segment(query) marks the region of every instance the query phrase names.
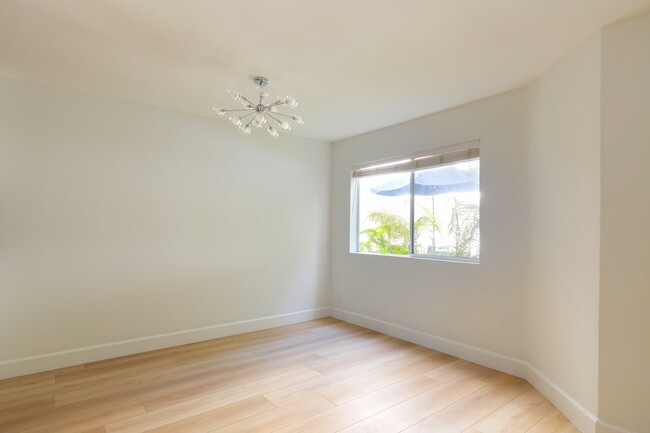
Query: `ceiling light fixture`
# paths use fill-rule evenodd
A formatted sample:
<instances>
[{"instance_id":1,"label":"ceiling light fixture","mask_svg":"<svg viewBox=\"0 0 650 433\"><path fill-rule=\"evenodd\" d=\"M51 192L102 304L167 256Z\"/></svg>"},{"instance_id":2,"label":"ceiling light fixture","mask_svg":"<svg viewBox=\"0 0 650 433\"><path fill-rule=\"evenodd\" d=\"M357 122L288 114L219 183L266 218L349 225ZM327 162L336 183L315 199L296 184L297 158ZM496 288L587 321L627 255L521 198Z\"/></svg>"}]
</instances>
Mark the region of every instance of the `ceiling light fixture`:
<instances>
[{"instance_id":1,"label":"ceiling light fixture","mask_svg":"<svg viewBox=\"0 0 650 433\"><path fill-rule=\"evenodd\" d=\"M259 99L258 103L254 103L238 92L227 91L233 101L241 103L244 107L240 109L225 109L217 106L213 107L214 112L220 117L225 118L226 113L234 113L228 119L230 124L234 127L239 129L244 135L250 135L253 126L260 128L265 127L270 136L275 137L279 136L278 129L286 131L290 130L291 126L287 119L291 120L300 125L304 123L301 116L282 113L277 111L279 107L297 107L297 102L293 96L277 97L273 102L265 103L264 100L268 97L268 93L262 89L270 82L266 77L257 76L252 79L257 86L259 93ZM277 125L275 129L273 125Z\"/></svg>"}]
</instances>

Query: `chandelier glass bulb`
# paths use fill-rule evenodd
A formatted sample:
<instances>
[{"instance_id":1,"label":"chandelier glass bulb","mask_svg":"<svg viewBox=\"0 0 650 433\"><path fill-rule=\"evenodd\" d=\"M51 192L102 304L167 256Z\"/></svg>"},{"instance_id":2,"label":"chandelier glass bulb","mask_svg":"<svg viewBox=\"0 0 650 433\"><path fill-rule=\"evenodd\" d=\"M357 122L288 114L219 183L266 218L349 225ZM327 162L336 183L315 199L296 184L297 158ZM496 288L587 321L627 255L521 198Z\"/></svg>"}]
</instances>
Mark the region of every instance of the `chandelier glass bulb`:
<instances>
[{"instance_id":1,"label":"chandelier glass bulb","mask_svg":"<svg viewBox=\"0 0 650 433\"><path fill-rule=\"evenodd\" d=\"M291 107L296 107L298 104L296 100L293 96L287 96L285 100L287 105Z\"/></svg>"},{"instance_id":2,"label":"chandelier glass bulb","mask_svg":"<svg viewBox=\"0 0 650 433\"><path fill-rule=\"evenodd\" d=\"M262 112L257 112L254 117L256 123L263 124L267 122L266 118Z\"/></svg>"},{"instance_id":3,"label":"chandelier glass bulb","mask_svg":"<svg viewBox=\"0 0 650 433\"><path fill-rule=\"evenodd\" d=\"M288 131L291 130L291 126L287 120L293 120L296 124L301 125L304 123L302 117L294 114L283 113L281 109L285 107L295 107L299 104L293 96L278 97L270 101L265 101L269 96L268 92L261 89L268 84L269 80L263 77L256 77L253 79L259 90L259 98L255 98L251 101L245 96L237 92L228 91L229 96L233 101L241 103L242 107L233 109L227 109L215 106L212 110L220 117L225 117L226 113L233 112L233 115L228 118L230 124L240 130L243 135L250 135L253 126L259 128L266 126L267 133L273 137L279 136L278 130Z\"/></svg>"},{"instance_id":4,"label":"chandelier glass bulb","mask_svg":"<svg viewBox=\"0 0 650 433\"><path fill-rule=\"evenodd\" d=\"M239 127L242 125L242 121L239 117L235 116L231 116L229 119L231 124L235 127Z\"/></svg>"}]
</instances>

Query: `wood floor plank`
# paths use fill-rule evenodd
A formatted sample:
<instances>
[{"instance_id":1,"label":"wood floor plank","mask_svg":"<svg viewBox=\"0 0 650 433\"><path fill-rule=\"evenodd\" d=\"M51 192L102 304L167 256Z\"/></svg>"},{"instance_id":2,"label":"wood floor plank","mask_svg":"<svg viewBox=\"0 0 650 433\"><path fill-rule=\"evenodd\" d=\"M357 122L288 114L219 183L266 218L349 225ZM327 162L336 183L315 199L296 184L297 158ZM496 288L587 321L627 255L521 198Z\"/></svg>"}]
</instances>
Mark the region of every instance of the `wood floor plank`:
<instances>
[{"instance_id":1,"label":"wood floor plank","mask_svg":"<svg viewBox=\"0 0 650 433\"><path fill-rule=\"evenodd\" d=\"M476 377L481 377L487 380L499 373L494 370L460 359L456 359L451 362L444 364L437 368L433 369L425 374L429 377L436 380L446 382L469 376Z\"/></svg>"},{"instance_id":2,"label":"wood floor plank","mask_svg":"<svg viewBox=\"0 0 650 433\"><path fill-rule=\"evenodd\" d=\"M581 433L561 412L559 412L556 408L553 411L529 429L526 433Z\"/></svg>"},{"instance_id":3,"label":"wood floor plank","mask_svg":"<svg viewBox=\"0 0 650 433\"><path fill-rule=\"evenodd\" d=\"M105 371L95 371L91 369L87 369L55 375L55 383L63 387L76 385L91 382L113 380L117 377L137 376L143 372L151 372L158 369L165 369L178 367L178 364L172 359L155 361L144 363L130 364L114 367Z\"/></svg>"},{"instance_id":4,"label":"wood floor plank","mask_svg":"<svg viewBox=\"0 0 650 433\"><path fill-rule=\"evenodd\" d=\"M331 409L334 405L321 396L313 396L313 397L267 411L258 415L248 418L222 428L217 429L210 433L262 433L271 432L282 428Z\"/></svg>"},{"instance_id":5,"label":"wood floor plank","mask_svg":"<svg viewBox=\"0 0 650 433\"><path fill-rule=\"evenodd\" d=\"M29 400L21 399L19 404L9 404L0 406L0 431L3 431L5 427L13 424L14 425L26 420L31 420L37 418L42 418L55 411L54 398L52 395L41 399L35 399L29 396Z\"/></svg>"},{"instance_id":6,"label":"wood floor plank","mask_svg":"<svg viewBox=\"0 0 650 433\"><path fill-rule=\"evenodd\" d=\"M430 354L424 353L420 353L386 361L384 358L374 359L367 359L365 363L357 364L322 375L305 382L264 394L264 396L276 405L280 406L288 403L333 389L350 382L374 373L391 370L397 368L405 368L409 365L427 358Z\"/></svg>"},{"instance_id":7,"label":"wood floor plank","mask_svg":"<svg viewBox=\"0 0 650 433\"><path fill-rule=\"evenodd\" d=\"M182 433L186 432L199 433L207 433L224 426L230 425L276 408L273 404L261 396L258 395L232 404L205 411L197 415L191 416L147 431L146 433Z\"/></svg>"},{"instance_id":8,"label":"wood floor plank","mask_svg":"<svg viewBox=\"0 0 650 433\"><path fill-rule=\"evenodd\" d=\"M446 357L441 357L431 356L412 364L401 367L397 367L389 370L373 373L332 389L324 391L320 394L330 401L338 405L340 405L357 398L419 374L424 373L446 363L447 361Z\"/></svg>"},{"instance_id":9,"label":"wood floor plank","mask_svg":"<svg viewBox=\"0 0 650 433\"><path fill-rule=\"evenodd\" d=\"M305 365L316 364L322 361L323 357L313 353L303 353L292 356L279 358L264 359L245 365L228 367L228 370L234 374L243 375L249 375L252 377L270 372L277 372L286 371L295 368L295 365Z\"/></svg>"},{"instance_id":10,"label":"wood floor plank","mask_svg":"<svg viewBox=\"0 0 650 433\"><path fill-rule=\"evenodd\" d=\"M341 342L345 345L345 340L356 336L362 333L357 331L353 334L340 334L324 333L322 338L320 333L309 330L306 335L301 335L301 344L296 344L295 340L287 340L278 336L275 337L275 345L273 345L273 339L268 339L262 344L257 342L243 346L237 341L233 342L234 348L207 348L200 351L194 351L187 353L181 353L174 356L174 358L180 365L193 364L199 364L207 362L213 362L217 356L235 356L245 350L254 355L254 359L258 360L268 358L274 358L308 352L310 345L323 349ZM244 365L239 363L235 365Z\"/></svg>"},{"instance_id":11,"label":"wood floor plank","mask_svg":"<svg viewBox=\"0 0 650 433\"><path fill-rule=\"evenodd\" d=\"M445 383L417 396L407 400L351 426L341 431L347 433L383 433L400 432L412 426L435 413L473 393L478 390L487 386L488 384L475 378L468 377L458 379L454 381Z\"/></svg>"},{"instance_id":12,"label":"wood floor plank","mask_svg":"<svg viewBox=\"0 0 650 433\"><path fill-rule=\"evenodd\" d=\"M311 321L79 365L0 381L0 433L319 433L369 433L424 432L453 433L579 433L575 426L526 382L520 379L374 331L331 318Z\"/></svg>"},{"instance_id":13,"label":"wood floor plank","mask_svg":"<svg viewBox=\"0 0 650 433\"><path fill-rule=\"evenodd\" d=\"M366 349L354 352L346 356L338 357L333 360L327 359L316 363L310 364L310 367L319 372L325 374L341 370L360 365L367 364L370 359L377 365L395 360L416 354L423 353L426 349L412 345L399 346L392 344L378 344Z\"/></svg>"},{"instance_id":14,"label":"wood floor plank","mask_svg":"<svg viewBox=\"0 0 650 433\"><path fill-rule=\"evenodd\" d=\"M423 375L419 375L385 388L339 406L277 431L279 433L332 433L371 416L410 398L432 389L440 383Z\"/></svg>"},{"instance_id":15,"label":"wood floor plank","mask_svg":"<svg viewBox=\"0 0 650 433\"><path fill-rule=\"evenodd\" d=\"M50 371L0 380L0 395L4 394L5 391L10 393L19 390L20 388L27 387L40 386L54 383L54 377L58 374L64 374L70 372L82 370L86 367L83 365L78 365L76 366L66 367Z\"/></svg>"},{"instance_id":16,"label":"wood floor plank","mask_svg":"<svg viewBox=\"0 0 650 433\"><path fill-rule=\"evenodd\" d=\"M0 400L0 419L3 419L4 414L6 414L17 411L20 411L24 409L29 409L34 406L45 406L54 407L54 392L43 392L35 396L31 395L25 396L18 398L3 400L5 401Z\"/></svg>"},{"instance_id":17,"label":"wood floor plank","mask_svg":"<svg viewBox=\"0 0 650 433\"><path fill-rule=\"evenodd\" d=\"M229 370L222 368L206 371L197 371L183 375L156 375L152 377L146 377L142 379L134 378L127 382L118 384L108 383L87 388L55 393L55 400L57 407L90 400L103 400L120 396L144 398L151 395L158 395L160 391L175 387L183 387L204 385L207 383L220 382L234 376Z\"/></svg>"},{"instance_id":18,"label":"wood floor plank","mask_svg":"<svg viewBox=\"0 0 650 433\"><path fill-rule=\"evenodd\" d=\"M474 429L482 433L524 433L555 409L537 390L532 389L513 400L474 425Z\"/></svg>"},{"instance_id":19,"label":"wood floor plank","mask_svg":"<svg viewBox=\"0 0 650 433\"><path fill-rule=\"evenodd\" d=\"M277 370L271 370L257 373L253 375L233 375L214 382L207 382L189 386L181 386L170 389L161 389L157 394L144 397L140 400L147 409L151 411L182 403L188 400L195 400L199 398L209 398L224 392L232 390L252 388L267 389L262 385L269 384L274 384L269 390L275 390L282 386L277 385L278 378L289 377L288 381L279 385L289 386L293 383L299 383L310 378L319 377L319 373L307 367L303 367L287 364L285 369ZM300 381L292 379L296 372L302 373Z\"/></svg>"},{"instance_id":20,"label":"wood floor plank","mask_svg":"<svg viewBox=\"0 0 650 433\"><path fill-rule=\"evenodd\" d=\"M525 380L502 374L497 381L475 392L405 430L406 433L459 433L465 430L518 396L532 388Z\"/></svg>"},{"instance_id":21,"label":"wood floor plank","mask_svg":"<svg viewBox=\"0 0 650 433\"><path fill-rule=\"evenodd\" d=\"M364 348L385 341L388 337L385 335L372 331L368 333L354 335L353 338L349 338L338 345L333 345L320 347L317 349L317 353L322 356L329 359L336 359L336 357L348 354L356 350Z\"/></svg>"},{"instance_id":22,"label":"wood floor plank","mask_svg":"<svg viewBox=\"0 0 650 433\"><path fill-rule=\"evenodd\" d=\"M299 344L292 344L279 346L268 350L258 351L253 348L251 349L258 357L258 359L273 359L284 358L306 353L309 353L317 355L324 359L332 359L327 356L320 353L322 351L331 353L338 349L344 351L349 352L354 349L353 344L359 344L363 343L367 346L383 341L379 337L368 338L366 333L354 333L356 334L332 335L326 335L320 338L311 338L304 341Z\"/></svg>"},{"instance_id":23,"label":"wood floor plank","mask_svg":"<svg viewBox=\"0 0 650 433\"><path fill-rule=\"evenodd\" d=\"M446 407L456 402L489 384L475 378L468 377L445 383L428 391L394 406L349 427L341 431L347 433L383 433L400 432L419 422Z\"/></svg>"},{"instance_id":24,"label":"wood floor plank","mask_svg":"<svg viewBox=\"0 0 650 433\"><path fill-rule=\"evenodd\" d=\"M82 433L106 433L106 431L104 427L95 427L97 428L92 428L92 429L81 432Z\"/></svg>"},{"instance_id":25,"label":"wood floor plank","mask_svg":"<svg viewBox=\"0 0 650 433\"><path fill-rule=\"evenodd\" d=\"M61 417L52 417L46 422L34 427L24 430L24 433L49 433L54 432L77 433L84 433L91 431L99 430L104 431L104 425L109 423L121 421L145 413L144 408L139 404L135 403L126 405L118 405L105 409L89 412L79 416Z\"/></svg>"},{"instance_id":26,"label":"wood floor plank","mask_svg":"<svg viewBox=\"0 0 650 433\"><path fill-rule=\"evenodd\" d=\"M0 396L14 394L27 390L31 390L49 385L53 385L55 382L54 374L49 374L45 375L37 375L36 377L26 376L19 377L17 378L7 379L0 381Z\"/></svg>"},{"instance_id":27,"label":"wood floor plank","mask_svg":"<svg viewBox=\"0 0 650 433\"><path fill-rule=\"evenodd\" d=\"M116 432L125 433L137 433L159 427L169 423L173 422L233 403L288 385L310 379L320 373L308 368L300 368L293 371L233 388L214 392L195 399L192 392L188 391L186 398L179 403L169 405L167 401L158 401L154 404L145 405L147 413L122 422L106 425L107 432L112 433Z\"/></svg>"}]
</instances>

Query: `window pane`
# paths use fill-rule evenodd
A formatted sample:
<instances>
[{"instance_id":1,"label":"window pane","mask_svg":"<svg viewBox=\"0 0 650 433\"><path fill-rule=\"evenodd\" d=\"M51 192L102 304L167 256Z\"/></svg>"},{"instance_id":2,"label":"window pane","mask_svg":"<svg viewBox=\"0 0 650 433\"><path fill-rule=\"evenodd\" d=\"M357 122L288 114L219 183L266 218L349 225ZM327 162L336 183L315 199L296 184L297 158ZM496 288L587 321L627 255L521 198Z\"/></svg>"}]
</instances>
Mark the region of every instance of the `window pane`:
<instances>
[{"instance_id":1,"label":"window pane","mask_svg":"<svg viewBox=\"0 0 650 433\"><path fill-rule=\"evenodd\" d=\"M410 238L410 173L397 173L362 177L358 179L358 251L375 253L408 255Z\"/></svg>"},{"instance_id":2,"label":"window pane","mask_svg":"<svg viewBox=\"0 0 650 433\"><path fill-rule=\"evenodd\" d=\"M476 159L414 172L415 203L414 208L414 253L419 254L470 258L478 258L480 253L480 220L479 209L480 201L479 178L479 160Z\"/></svg>"}]
</instances>

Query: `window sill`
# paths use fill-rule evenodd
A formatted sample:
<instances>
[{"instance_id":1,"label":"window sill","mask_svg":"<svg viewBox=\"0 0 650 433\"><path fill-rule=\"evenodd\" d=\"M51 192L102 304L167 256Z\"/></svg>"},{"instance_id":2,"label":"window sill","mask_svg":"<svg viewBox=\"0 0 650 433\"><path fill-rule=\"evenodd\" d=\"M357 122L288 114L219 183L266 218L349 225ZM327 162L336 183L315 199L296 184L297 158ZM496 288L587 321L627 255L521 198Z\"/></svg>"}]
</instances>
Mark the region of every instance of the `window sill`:
<instances>
[{"instance_id":1,"label":"window sill","mask_svg":"<svg viewBox=\"0 0 650 433\"><path fill-rule=\"evenodd\" d=\"M386 254L365 252L349 251L350 254L358 255L362 256L385 257L395 258L412 259L421 259L427 261L433 261L457 263L465 264L480 265L480 259L445 256L424 255L418 254L405 255L397 254Z\"/></svg>"}]
</instances>

